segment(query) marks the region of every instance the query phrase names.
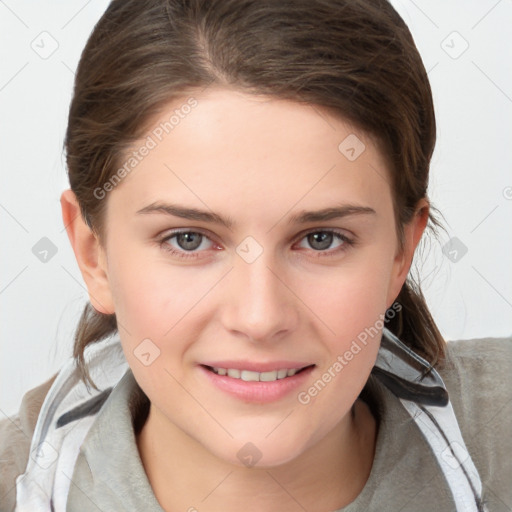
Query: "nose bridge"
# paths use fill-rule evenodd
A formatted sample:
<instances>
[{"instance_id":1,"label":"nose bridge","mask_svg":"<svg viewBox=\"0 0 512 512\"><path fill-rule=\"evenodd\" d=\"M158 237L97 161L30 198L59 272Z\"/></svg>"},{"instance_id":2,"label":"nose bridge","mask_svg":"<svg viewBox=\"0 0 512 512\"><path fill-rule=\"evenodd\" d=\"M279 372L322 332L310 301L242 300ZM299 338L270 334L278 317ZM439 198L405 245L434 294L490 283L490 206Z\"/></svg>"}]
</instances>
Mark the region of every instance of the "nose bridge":
<instances>
[{"instance_id":1,"label":"nose bridge","mask_svg":"<svg viewBox=\"0 0 512 512\"><path fill-rule=\"evenodd\" d=\"M254 259L245 259L243 255L236 258L233 269L230 273L230 282L227 301L227 306L224 316L224 324L227 329L241 333L253 340L269 340L277 334L294 327L297 317L294 306L293 295L281 280L285 277L280 275L278 262L269 251L263 251Z\"/></svg>"}]
</instances>

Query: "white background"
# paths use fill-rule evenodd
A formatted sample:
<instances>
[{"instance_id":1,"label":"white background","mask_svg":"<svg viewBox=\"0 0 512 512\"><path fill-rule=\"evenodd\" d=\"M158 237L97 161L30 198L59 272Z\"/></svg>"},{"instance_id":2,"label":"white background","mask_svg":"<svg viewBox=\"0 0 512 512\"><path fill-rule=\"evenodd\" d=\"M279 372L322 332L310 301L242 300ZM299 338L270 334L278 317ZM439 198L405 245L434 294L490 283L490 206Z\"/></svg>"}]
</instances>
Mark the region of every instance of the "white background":
<instances>
[{"instance_id":1,"label":"white background","mask_svg":"<svg viewBox=\"0 0 512 512\"><path fill-rule=\"evenodd\" d=\"M48 379L72 353L73 333L87 295L61 220L59 199L61 191L68 186L62 147L75 70L82 49L91 30L108 5L107 0L26 1L0 0L0 110L0 150L1 172L0 203L1 240L0 309L0 419L18 410L23 393ZM430 198L445 216L448 235L425 245L426 250L416 256L423 280L423 289L435 319L446 339L463 339L512 335L512 68L511 49L512 4L511 0L393 0L393 4L409 26L425 64L432 85L438 125L438 140L431 168ZM32 252L33 246L45 236L56 246L57 253L44 264ZM465 255L458 249L456 263L443 254L442 247L455 236L468 248ZM59 47L45 60L33 50L43 37L48 51L54 38Z\"/></svg>"}]
</instances>

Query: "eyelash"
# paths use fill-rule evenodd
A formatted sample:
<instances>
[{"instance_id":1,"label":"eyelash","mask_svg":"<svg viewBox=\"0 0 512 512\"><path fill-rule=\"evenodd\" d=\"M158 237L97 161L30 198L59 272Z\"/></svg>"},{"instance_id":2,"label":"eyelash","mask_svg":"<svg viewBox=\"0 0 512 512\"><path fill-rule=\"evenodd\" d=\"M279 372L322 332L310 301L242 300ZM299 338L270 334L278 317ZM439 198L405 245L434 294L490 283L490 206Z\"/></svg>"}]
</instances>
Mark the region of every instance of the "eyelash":
<instances>
[{"instance_id":1,"label":"eyelash","mask_svg":"<svg viewBox=\"0 0 512 512\"><path fill-rule=\"evenodd\" d=\"M333 235L339 240L343 242L343 244L334 250L318 250L310 249L317 254L312 257L326 257L337 256L339 253L347 251L351 247L356 245L356 241L348 237L344 234L338 231L331 229L315 229L307 232L297 239L299 242L311 234L318 233L328 233ZM175 249L167 243L170 240L181 234L190 233L198 234L210 240L208 236L201 231L185 230L177 230L167 235L158 242L159 246L165 251L176 257L184 259L196 258L199 257L200 252L193 252Z\"/></svg>"}]
</instances>

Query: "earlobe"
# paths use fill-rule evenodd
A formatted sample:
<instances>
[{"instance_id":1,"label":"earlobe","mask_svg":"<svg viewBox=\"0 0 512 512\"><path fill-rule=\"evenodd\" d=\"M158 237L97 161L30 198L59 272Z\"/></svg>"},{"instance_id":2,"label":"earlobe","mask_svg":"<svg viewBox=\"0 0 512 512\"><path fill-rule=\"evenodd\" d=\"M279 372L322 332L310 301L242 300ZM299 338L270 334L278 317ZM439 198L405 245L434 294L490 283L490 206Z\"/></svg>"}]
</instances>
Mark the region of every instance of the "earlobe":
<instances>
[{"instance_id":1,"label":"earlobe","mask_svg":"<svg viewBox=\"0 0 512 512\"><path fill-rule=\"evenodd\" d=\"M99 312L105 314L112 314L115 310L107 272L105 253L96 235L85 222L81 214L79 205L75 195L72 190L68 189L63 192L60 198L63 221L80 270L87 287L91 304Z\"/></svg>"},{"instance_id":2,"label":"earlobe","mask_svg":"<svg viewBox=\"0 0 512 512\"><path fill-rule=\"evenodd\" d=\"M390 307L398 295L406 279L413 261L414 253L428 222L430 206L426 199L421 199L417 204L414 215L408 224L404 226L404 245L403 250L396 255L393 267L393 271L392 280L390 284L387 306Z\"/></svg>"}]
</instances>

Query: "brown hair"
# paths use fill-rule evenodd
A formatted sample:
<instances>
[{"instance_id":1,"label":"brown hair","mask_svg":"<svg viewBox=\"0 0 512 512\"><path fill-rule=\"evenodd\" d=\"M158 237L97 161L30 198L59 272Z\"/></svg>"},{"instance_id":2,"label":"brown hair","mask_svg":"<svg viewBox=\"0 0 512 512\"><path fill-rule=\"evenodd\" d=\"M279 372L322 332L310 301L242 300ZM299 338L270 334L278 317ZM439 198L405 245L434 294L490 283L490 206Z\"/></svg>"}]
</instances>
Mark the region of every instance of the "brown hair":
<instances>
[{"instance_id":1,"label":"brown hair","mask_svg":"<svg viewBox=\"0 0 512 512\"><path fill-rule=\"evenodd\" d=\"M78 66L65 143L70 185L78 200L83 218L102 242L104 236L103 215L106 202L93 193L113 176L130 146L143 135L148 124L164 105L188 92L213 84L319 106L351 123L375 140L386 159L390 171L397 233L401 247L403 240L403 226L410 221L419 200L427 197L429 167L436 140L436 125L431 89L423 63L407 26L387 0L114 0L96 25L84 49ZM433 365L443 360L445 343L431 315L419 286L410 274L397 298L402 310L387 322L387 327ZM75 336L73 353L82 378L94 386L84 362L85 347L115 333L117 329L115 315L100 314L88 303L83 311ZM431 206L428 228L436 234L440 225Z\"/></svg>"}]
</instances>

